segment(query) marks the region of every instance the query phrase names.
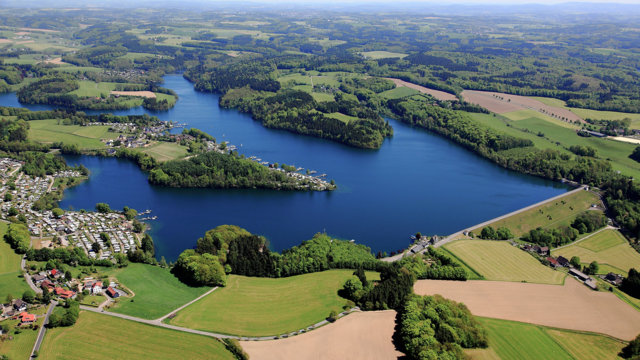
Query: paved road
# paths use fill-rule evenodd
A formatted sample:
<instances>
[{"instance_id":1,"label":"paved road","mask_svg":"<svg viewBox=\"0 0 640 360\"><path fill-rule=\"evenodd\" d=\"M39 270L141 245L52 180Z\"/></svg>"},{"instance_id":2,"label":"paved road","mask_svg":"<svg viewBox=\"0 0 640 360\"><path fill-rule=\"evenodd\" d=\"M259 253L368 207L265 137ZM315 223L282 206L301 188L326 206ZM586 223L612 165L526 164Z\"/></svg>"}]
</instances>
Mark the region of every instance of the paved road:
<instances>
[{"instance_id":1,"label":"paved road","mask_svg":"<svg viewBox=\"0 0 640 360\"><path fill-rule=\"evenodd\" d=\"M585 191L586 186L580 186L579 188L557 196L548 199L526 207L520 209L515 211L481 223L455 233L450 235L446 238L436 243L433 247L439 247L454 240L457 237L461 235L466 231L470 231L477 228L483 227L492 223L518 214L524 212L541 205L551 202L581 191Z\"/></svg>"},{"instance_id":2,"label":"paved road","mask_svg":"<svg viewBox=\"0 0 640 360\"><path fill-rule=\"evenodd\" d=\"M27 272L26 267L26 256L23 256L22 260L21 261L21 268L24 274L24 277L26 281L32 290L37 294L42 293L41 289L35 286L29 273Z\"/></svg>"},{"instance_id":3,"label":"paved road","mask_svg":"<svg viewBox=\"0 0 640 360\"><path fill-rule=\"evenodd\" d=\"M45 318L40 328L36 342L34 345L33 350L32 348L31 358L35 358L34 354L39 351L46 332L46 325L48 324L49 318L53 310L57 304L57 301L53 301L49 304L49 308L48 308L46 313Z\"/></svg>"},{"instance_id":4,"label":"paved road","mask_svg":"<svg viewBox=\"0 0 640 360\"><path fill-rule=\"evenodd\" d=\"M192 304L210 294L218 288L219 287L213 287L213 288L203 294L195 299L183 305L176 309L161 317L155 320L161 322L171 315L175 314L179 311Z\"/></svg>"},{"instance_id":5,"label":"paved road","mask_svg":"<svg viewBox=\"0 0 640 360\"><path fill-rule=\"evenodd\" d=\"M116 317L123 319L174 330L205 336L223 339L226 338L241 340L257 341L278 339L278 336L252 337L230 335L204 331L181 327L163 323L160 319L164 319L165 317L153 320L144 319L132 316L100 310L98 308L80 305L80 309L93 312ZM287 336L293 336L299 333L309 331L329 323L327 320L323 320L306 328L288 333ZM360 309L356 307L349 311L340 313L338 318L340 318ZM209 292L213 291L217 288L213 288Z\"/></svg>"}]
</instances>

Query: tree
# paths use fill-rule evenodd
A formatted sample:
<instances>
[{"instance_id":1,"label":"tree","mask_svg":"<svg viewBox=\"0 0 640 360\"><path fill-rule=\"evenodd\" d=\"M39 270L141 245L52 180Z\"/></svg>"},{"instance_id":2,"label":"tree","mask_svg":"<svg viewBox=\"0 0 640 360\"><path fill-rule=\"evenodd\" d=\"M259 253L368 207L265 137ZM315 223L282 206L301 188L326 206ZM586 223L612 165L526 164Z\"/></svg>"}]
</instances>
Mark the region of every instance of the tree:
<instances>
[{"instance_id":1,"label":"tree","mask_svg":"<svg viewBox=\"0 0 640 360\"><path fill-rule=\"evenodd\" d=\"M6 298L6 303L10 303L12 302L14 298L12 294L10 292L9 295L8 293L6 297L5 300Z\"/></svg>"},{"instance_id":2,"label":"tree","mask_svg":"<svg viewBox=\"0 0 640 360\"><path fill-rule=\"evenodd\" d=\"M13 200L13 195L7 192L6 194L5 192L4 200L5 202L9 202Z\"/></svg>"},{"instance_id":3,"label":"tree","mask_svg":"<svg viewBox=\"0 0 640 360\"><path fill-rule=\"evenodd\" d=\"M35 299L35 293L33 290L29 289L27 291L26 289L22 295L22 300L23 300L28 303L33 303Z\"/></svg>"},{"instance_id":4,"label":"tree","mask_svg":"<svg viewBox=\"0 0 640 360\"><path fill-rule=\"evenodd\" d=\"M53 215L57 218L60 218L63 214L64 216L64 210L63 210L59 208L54 208L52 211Z\"/></svg>"},{"instance_id":5,"label":"tree","mask_svg":"<svg viewBox=\"0 0 640 360\"><path fill-rule=\"evenodd\" d=\"M168 265L164 256L162 256L160 261L159 266L163 268L166 268Z\"/></svg>"},{"instance_id":6,"label":"tree","mask_svg":"<svg viewBox=\"0 0 640 360\"><path fill-rule=\"evenodd\" d=\"M629 359L637 359L640 354L640 333L635 339L630 342L627 346L622 349L620 354L619 354L622 358Z\"/></svg>"},{"instance_id":7,"label":"tree","mask_svg":"<svg viewBox=\"0 0 640 360\"><path fill-rule=\"evenodd\" d=\"M580 257L576 256L573 256L570 260L570 265L575 268L580 269L581 267Z\"/></svg>"},{"instance_id":8,"label":"tree","mask_svg":"<svg viewBox=\"0 0 640 360\"><path fill-rule=\"evenodd\" d=\"M11 207L8 211L8 216L10 217L18 215L18 212L16 208L15 207Z\"/></svg>"},{"instance_id":9,"label":"tree","mask_svg":"<svg viewBox=\"0 0 640 360\"><path fill-rule=\"evenodd\" d=\"M103 240L105 242L109 242L110 240L110 238L108 234L104 232L101 232L99 235L102 241Z\"/></svg>"},{"instance_id":10,"label":"tree","mask_svg":"<svg viewBox=\"0 0 640 360\"><path fill-rule=\"evenodd\" d=\"M334 322L336 321L338 317L338 313L335 310L331 310L331 311L327 319L330 322Z\"/></svg>"},{"instance_id":11,"label":"tree","mask_svg":"<svg viewBox=\"0 0 640 360\"><path fill-rule=\"evenodd\" d=\"M141 242L141 247L144 252L149 256L153 256L155 253L154 244L152 239L150 235L149 234L145 234L142 239Z\"/></svg>"},{"instance_id":12,"label":"tree","mask_svg":"<svg viewBox=\"0 0 640 360\"><path fill-rule=\"evenodd\" d=\"M105 203L97 203L95 207L97 212L103 213L107 213L111 212L111 209L109 205Z\"/></svg>"},{"instance_id":13,"label":"tree","mask_svg":"<svg viewBox=\"0 0 640 360\"><path fill-rule=\"evenodd\" d=\"M92 243L91 247L92 249L95 253L99 253L101 248L99 243L97 242L93 242L95 243Z\"/></svg>"},{"instance_id":14,"label":"tree","mask_svg":"<svg viewBox=\"0 0 640 360\"><path fill-rule=\"evenodd\" d=\"M598 273L599 269L599 265L597 261L594 261L590 263L588 269L588 273L594 275Z\"/></svg>"},{"instance_id":15,"label":"tree","mask_svg":"<svg viewBox=\"0 0 640 360\"><path fill-rule=\"evenodd\" d=\"M420 240L422 236L420 232L418 232L415 234L415 238L418 240Z\"/></svg>"},{"instance_id":16,"label":"tree","mask_svg":"<svg viewBox=\"0 0 640 360\"><path fill-rule=\"evenodd\" d=\"M497 234L494 228L490 226L486 226L488 227L483 228L481 232L480 237L483 239L497 239Z\"/></svg>"}]
</instances>

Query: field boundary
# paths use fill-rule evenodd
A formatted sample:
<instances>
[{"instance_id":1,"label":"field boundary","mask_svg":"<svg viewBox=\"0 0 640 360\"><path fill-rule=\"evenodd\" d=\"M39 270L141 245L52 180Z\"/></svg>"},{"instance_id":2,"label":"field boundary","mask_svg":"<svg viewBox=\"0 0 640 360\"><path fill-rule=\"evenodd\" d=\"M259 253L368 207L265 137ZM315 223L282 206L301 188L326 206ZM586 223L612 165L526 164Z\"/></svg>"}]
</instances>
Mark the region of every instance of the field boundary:
<instances>
[{"instance_id":1,"label":"field boundary","mask_svg":"<svg viewBox=\"0 0 640 360\"><path fill-rule=\"evenodd\" d=\"M442 249L446 251L447 253L448 254L460 262L470 270L476 275L477 275L479 279L477 280L486 280L485 277L472 267L469 265L463 260L456 255L451 251L445 247L443 245Z\"/></svg>"}]
</instances>

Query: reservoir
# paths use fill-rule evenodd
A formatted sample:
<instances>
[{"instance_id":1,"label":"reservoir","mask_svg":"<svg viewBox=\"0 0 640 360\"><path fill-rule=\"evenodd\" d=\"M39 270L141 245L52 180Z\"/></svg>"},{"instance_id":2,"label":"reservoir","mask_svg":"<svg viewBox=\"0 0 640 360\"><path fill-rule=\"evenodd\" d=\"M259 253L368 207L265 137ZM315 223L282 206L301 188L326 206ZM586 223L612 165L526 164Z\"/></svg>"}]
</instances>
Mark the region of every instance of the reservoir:
<instances>
[{"instance_id":1,"label":"reservoir","mask_svg":"<svg viewBox=\"0 0 640 360\"><path fill-rule=\"evenodd\" d=\"M419 232L426 235L446 235L567 191L564 185L506 170L449 141L431 133L390 119L395 135L384 142L380 150L362 150L328 141L265 128L248 115L218 107L218 95L196 92L191 84L180 75L167 75L163 86L174 90L179 96L176 106L167 112L152 113L161 119L184 123L213 135L219 142L227 141L236 146L241 154L256 156L264 161L284 163L317 171L336 181L338 189L332 192L293 192L254 190L176 189L148 185L145 174L132 161L84 156L66 156L68 164L83 164L92 172L89 180L66 191L61 207L67 209L93 209L97 202L109 203L113 209L121 209L124 205L140 210L151 209L157 220L148 222L157 248L157 255L173 261L183 249L192 248L204 232L221 224L234 224L268 238L272 249L279 251L311 238L315 233L324 231L333 236L367 245L374 251L394 251L407 247L410 235ZM19 106L14 93L0 95L0 106ZM145 113L143 108L113 112L120 115ZM44 110L52 108L45 105L24 106L34 110Z\"/></svg>"}]
</instances>

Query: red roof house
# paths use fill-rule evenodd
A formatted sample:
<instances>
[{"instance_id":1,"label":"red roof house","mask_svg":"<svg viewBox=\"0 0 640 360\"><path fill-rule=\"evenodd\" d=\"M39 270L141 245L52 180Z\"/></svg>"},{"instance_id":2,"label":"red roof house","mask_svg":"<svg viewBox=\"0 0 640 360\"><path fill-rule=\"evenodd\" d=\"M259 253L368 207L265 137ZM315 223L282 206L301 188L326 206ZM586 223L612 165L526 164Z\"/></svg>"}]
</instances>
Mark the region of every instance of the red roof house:
<instances>
[{"instance_id":1,"label":"red roof house","mask_svg":"<svg viewBox=\"0 0 640 360\"><path fill-rule=\"evenodd\" d=\"M33 314L30 314L26 312L22 312L19 316L20 319L22 324L35 322L36 318L37 317Z\"/></svg>"}]
</instances>

